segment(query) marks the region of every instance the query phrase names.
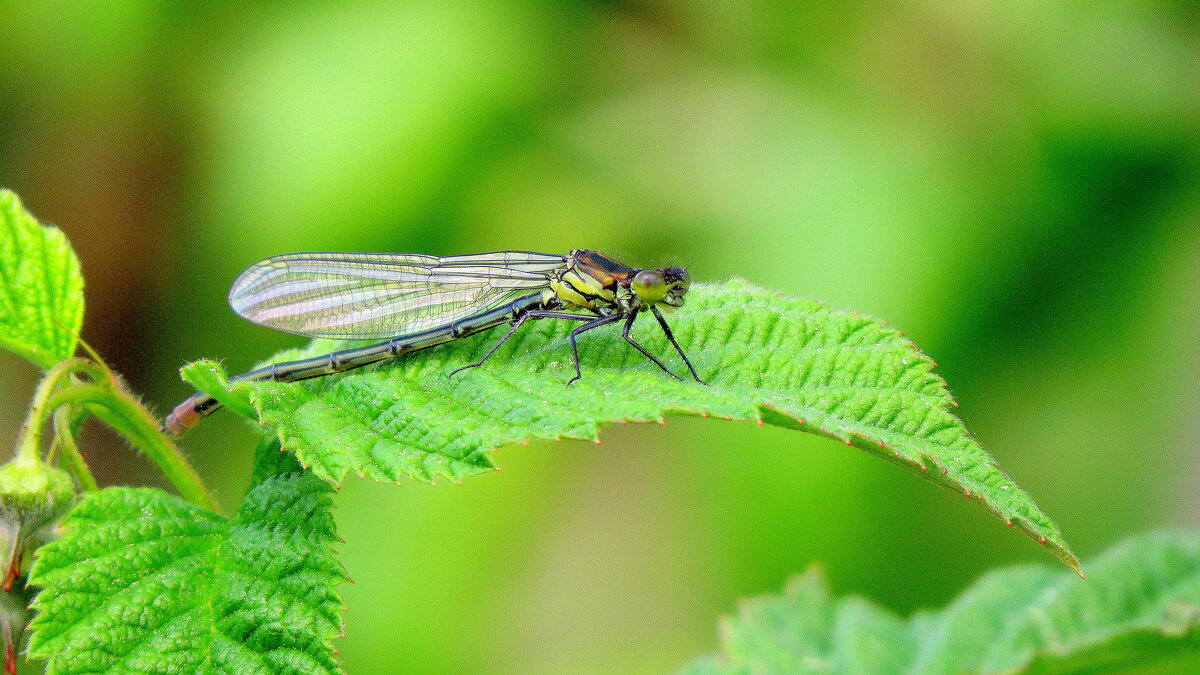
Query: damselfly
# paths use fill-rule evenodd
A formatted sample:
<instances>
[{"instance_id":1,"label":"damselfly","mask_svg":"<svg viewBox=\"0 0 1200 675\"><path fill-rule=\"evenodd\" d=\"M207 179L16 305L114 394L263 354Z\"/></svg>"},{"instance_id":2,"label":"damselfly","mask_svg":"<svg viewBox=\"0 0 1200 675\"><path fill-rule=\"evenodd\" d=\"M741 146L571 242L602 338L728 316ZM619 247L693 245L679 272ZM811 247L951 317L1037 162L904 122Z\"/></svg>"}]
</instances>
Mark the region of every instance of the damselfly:
<instances>
[{"instance_id":1,"label":"damselfly","mask_svg":"<svg viewBox=\"0 0 1200 675\"><path fill-rule=\"evenodd\" d=\"M354 253L306 253L282 255L263 260L246 269L234 283L228 299L240 316L264 326L313 338L387 341L307 359L278 363L229 378L233 381L273 380L296 381L347 371L392 357L438 345L509 322L512 327L480 359L449 374L480 366L529 319L560 319L583 322L569 333L575 372L568 385L581 378L577 339L582 333L607 324L623 322L622 337L665 372L682 379L629 335L635 320L644 311L652 314L696 381L702 382L672 333L660 309L682 307L690 282L686 268L635 269L593 250L578 249L567 255L514 251L443 257L415 254ZM220 407L218 400L199 392L176 407L163 426L177 436Z\"/></svg>"}]
</instances>

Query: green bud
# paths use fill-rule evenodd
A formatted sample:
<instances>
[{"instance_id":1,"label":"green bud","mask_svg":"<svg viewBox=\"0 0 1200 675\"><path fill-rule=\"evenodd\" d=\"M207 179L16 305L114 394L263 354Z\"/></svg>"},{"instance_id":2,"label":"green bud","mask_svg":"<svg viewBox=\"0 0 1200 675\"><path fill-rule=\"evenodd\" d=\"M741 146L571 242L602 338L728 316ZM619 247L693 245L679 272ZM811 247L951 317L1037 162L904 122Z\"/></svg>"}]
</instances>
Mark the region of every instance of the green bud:
<instances>
[{"instance_id":1,"label":"green bud","mask_svg":"<svg viewBox=\"0 0 1200 675\"><path fill-rule=\"evenodd\" d=\"M7 542L10 548L8 565L0 585L6 592L20 572L20 565L28 546L40 538L39 533L59 519L72 504L76 493L74 483L69 474L36 458L32 461L18 457L0 467L0 531L7 535Z\"/></svg>"},{"instance_id":2,"label":"green bud","mask_svg":"<svg viewBox=\"0 0 1200 675\"><path fill-rule=\"evenodd\" d=\"M75 496L75 486L69 474L61 469L41 462L32 463L13 460L0 467L0 524L19 527L23 532L32 533L58 520L72 503Z\"/></svg>"}]
</instances>

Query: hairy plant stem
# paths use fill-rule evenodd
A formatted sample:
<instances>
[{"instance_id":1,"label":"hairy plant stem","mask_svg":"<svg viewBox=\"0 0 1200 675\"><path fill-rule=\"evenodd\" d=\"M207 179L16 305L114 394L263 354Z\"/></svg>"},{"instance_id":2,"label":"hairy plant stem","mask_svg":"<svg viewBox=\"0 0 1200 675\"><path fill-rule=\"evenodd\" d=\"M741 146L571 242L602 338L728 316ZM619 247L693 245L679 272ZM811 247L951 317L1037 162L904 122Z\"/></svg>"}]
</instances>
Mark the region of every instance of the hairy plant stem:
<instances>
[{"instance_id":1,"label":"hairy plant stem","mask_svg":"<svg viewBox=\"0 0 1200 675\"><path fill-rule=\"evenodd\" d=\"M75 431L78 407L68 405L57 408L54 412L53 422L55 429L55 437L56 447L61 450L61 457L66 469L71 473L78 482L83 491L90 492L99 490L98 485L75 441Z\"/></svg>"},{"instance_id":2,"label":"hairy plant stem","mask_svg":"<svg viewBox=\"0 0 1200 675\"><path fill-rule=\"evenodd\" d=\"M216 512L220 512L219 506L195 470L173 443L159 431L159 423L136 399L118 387L93 384L76 384L59 390L48 400L51 406L70 404L79 405L125 437L130 443L143 452L156 464L185 500Z\"/></svg>"},{"instance_id":3,"label":"hairy plant stem","mask_svg":"<svg viewBox=\"0 0 1200 675\"><path fill-rule=\"evenodd\" d=\"M40 453L42 435L47 414L56 408L50 401L61 379L74 372L79 371L85 372L95 377L95 364L87 359L77 357L63 360L48 370L36 389L25 421L19 431L16 461L19 465L34 466L41 462Z\"/></svg>"}]
</instances>

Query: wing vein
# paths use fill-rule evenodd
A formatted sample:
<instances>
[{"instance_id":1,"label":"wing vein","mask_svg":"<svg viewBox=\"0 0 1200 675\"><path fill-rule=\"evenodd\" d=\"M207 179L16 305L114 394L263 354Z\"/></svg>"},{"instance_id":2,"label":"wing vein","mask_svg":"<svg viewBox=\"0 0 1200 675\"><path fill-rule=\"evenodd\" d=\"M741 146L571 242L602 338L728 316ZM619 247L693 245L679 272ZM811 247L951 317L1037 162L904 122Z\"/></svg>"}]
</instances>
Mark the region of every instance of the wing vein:
<instances>
[{"instance_id":1,"label":"wing vein","mask_svg":"<svg viewBox=\"0 0 1200 675\"><path fill-rule=\"evenodd\" d=\"M234 283L228 298L237 314L257 324L305 336L346 339L383 339L432 330L549 288L550 273L564 264L565 256L522 251L503 251L482 254L439 257L417 254L358 253L306 253L277 256L260 261L243 272Z\"/></svg>"}]
</instances>

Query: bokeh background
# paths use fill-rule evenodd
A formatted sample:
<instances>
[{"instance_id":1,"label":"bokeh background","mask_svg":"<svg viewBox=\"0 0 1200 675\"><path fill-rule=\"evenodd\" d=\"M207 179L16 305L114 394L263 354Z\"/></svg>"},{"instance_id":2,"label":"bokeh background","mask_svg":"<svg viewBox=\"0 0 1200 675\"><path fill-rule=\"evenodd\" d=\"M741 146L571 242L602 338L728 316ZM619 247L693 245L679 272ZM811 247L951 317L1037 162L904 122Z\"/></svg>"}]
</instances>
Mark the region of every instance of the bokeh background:
<instances>
[{"instance_id":1,"label":"bokeh background","mask_svg":"<svg viewBox=\"0 0 1200 675\"><path fill-rule=\"evenodd\" d=\"M242 322L225 305L226 288L242 267L269 254L319 249L461 253L513 248L553 251L596 247L637 263L688 262L698 280L743 275L757 283L889 319L939 362L969 426L1015 479L1034 495L1085 559L1132 532L1200 522L1195 476L1200 469L1200 8L1192 1L1030 2L959 0L815 3L719 0L598 2L356 1L294 3L0 2L0 185L16 190L37 217L62 227L79 251L87 281L86 337L160 414L188 393L175 371L189 359L219 357L235 372L299 340ZM822 563L838 593L859 593L903 612L942 604L989 567L1022 561L1057 564L1048 553L971 504L861 452L793 432L706 420L672 419L669 424L608 429L602 443L548 442L503 449L496 457L505 470L455 486L399 488L351 479L336 497L342 556L355 584L344 585L347 637L337 643L350 673L663 673L716 646L715 619L743 596L778 591L789 575ZM246 485L253 431L225 413L187 437L183 447L231 505ZM88 428L85 450L106 483L161 484L148 464L99 428ZM31 367L3 356L0 425L14 434L36 376Z\"/></svg>"}]
</instances>

